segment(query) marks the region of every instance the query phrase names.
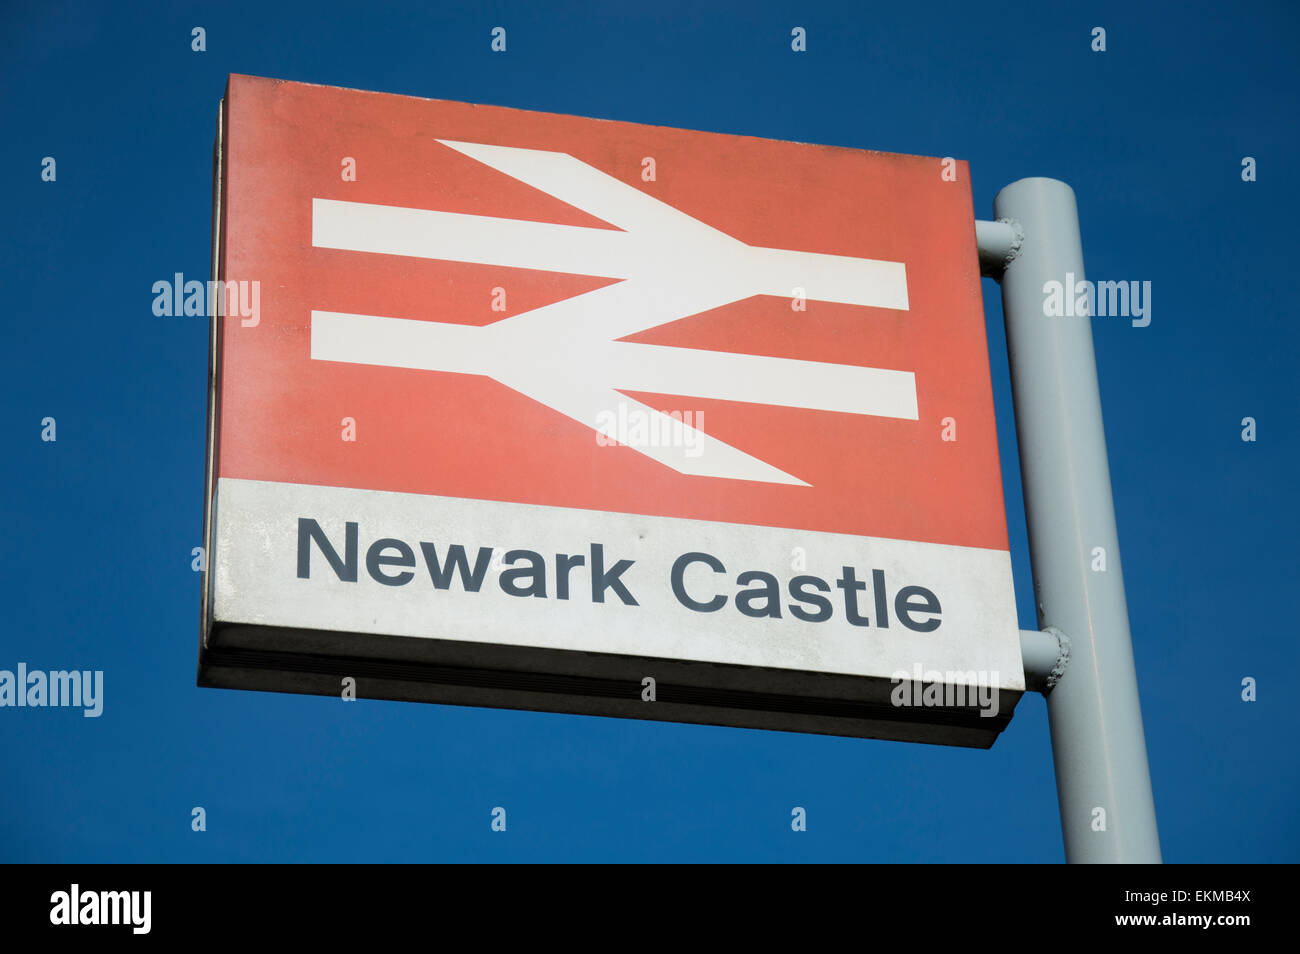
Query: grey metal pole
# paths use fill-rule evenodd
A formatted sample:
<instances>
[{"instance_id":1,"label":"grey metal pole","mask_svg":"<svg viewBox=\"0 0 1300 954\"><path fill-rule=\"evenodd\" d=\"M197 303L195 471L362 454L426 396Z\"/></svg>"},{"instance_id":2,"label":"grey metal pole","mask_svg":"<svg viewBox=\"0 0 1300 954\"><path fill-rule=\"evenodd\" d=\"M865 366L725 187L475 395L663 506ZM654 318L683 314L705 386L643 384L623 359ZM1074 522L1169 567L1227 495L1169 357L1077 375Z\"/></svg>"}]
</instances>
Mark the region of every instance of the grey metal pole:
<instances>
[{"instance_id":1,"label":"grey metal pole","mask_svg":"<svg viewBox=\"0 0 1300 954\"><path fill-rule=\"evenodd\" d=\"M995 218L1011 222L1020 246L1004 267L1001 285L1039 627L1055 626L1069 637L1070 663L1047 699L1066 861L1159 863L1161 859L1121 567L1091 328L1089 317L1047 317L1044 283L1085 280L1075 195L1066 183L1046 178L1027 178L1008 185L994 199Z\"/></svg>"}]
</instances>

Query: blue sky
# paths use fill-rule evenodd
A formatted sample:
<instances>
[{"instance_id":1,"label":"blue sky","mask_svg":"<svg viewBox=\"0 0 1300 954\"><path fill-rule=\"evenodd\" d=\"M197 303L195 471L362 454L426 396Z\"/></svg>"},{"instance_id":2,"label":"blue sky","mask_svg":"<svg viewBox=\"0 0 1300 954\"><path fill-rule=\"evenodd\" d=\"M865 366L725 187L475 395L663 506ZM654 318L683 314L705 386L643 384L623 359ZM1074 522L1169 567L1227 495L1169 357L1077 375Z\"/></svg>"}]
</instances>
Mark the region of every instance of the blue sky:
<instances>
[{"instance_id":1,"label":"blue sky","mask_svg":"<svg viewBox=\"0 0 1300 954\"><path fill-rule=\"evenodd\" d=\"M13 2L0 12L7 53L0 64L0 278L5 294L0 405L3 410L0 667L103 669L106 707L98 720L60 709L0 709L0 861L713 860L760 861L1059 861L1063 858L1044 700L1029 694L991 751L560 715L198 689L194 684L199 578L189 563L201 536L207 322L154 317L153 281L208 276L212 124L228 72L649 123L970 160L977 214L988 218L998 188L1028 174L1063 178L1077 191L1089 278L1152 281L1152 324L1093 321L1111 467L1162 847L1166 861L1298 861L1296 710L1286 699L1300 657L1290 603L1298 591L1295 223L1298 219L1296 8L1289 4L712 4L74 4ZM984 290L1021 625L1035 625L998 287ZM509 832L490 832L490 809L508 807ZM508 53L492 55L489 31L507 27ZM808 808L808 831L790 831L792 805ZM807 28L808 52L790 52L791 27ZM190 50L191 27L206 28L207 52ZM1241 181L1242 157L1257 158L1258 181ZM1241 441L1242 417L1257 418L1258 441ZM42 157L57 158L57 181L41 182ZM1090 50L1092 27L1107 29L1107 52ZM190 831L192 807L206 808L207 831ZM57 443L39 439L45 416L57 419ZM1258 679L1258 701L1239 698L1245 676Z\"/></svg>"}]
</instances>

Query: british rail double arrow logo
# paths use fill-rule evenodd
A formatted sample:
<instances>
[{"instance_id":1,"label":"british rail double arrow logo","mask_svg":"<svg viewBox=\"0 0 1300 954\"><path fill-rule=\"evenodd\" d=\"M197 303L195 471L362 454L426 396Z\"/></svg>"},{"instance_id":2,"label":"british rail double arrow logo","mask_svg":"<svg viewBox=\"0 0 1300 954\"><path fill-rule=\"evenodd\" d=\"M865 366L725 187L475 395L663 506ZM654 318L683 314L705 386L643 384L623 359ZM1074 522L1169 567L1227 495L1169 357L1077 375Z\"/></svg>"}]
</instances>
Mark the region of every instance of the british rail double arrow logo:
<instances>
[{"instance_id":1,"label":"british rail double arrow logo","mask_svg":"<svg viewBox=\"0 0 1300 954\"><path fill-rule=\"evenodd\" d=\"M476 215L313 198L312 241L315 247L616 278L622 281L483 326L312 310L311 319L312 359L485 376L593 429L600 414L620 407L662 417L663 446L628 446L681 474L806 486L805 481L620 393L636 391L914 420L919 416L913 372L629 342L620 338L760 294L790 298L798 289L810 300L902 310L909 308L905 264L748 245L565 153L443 140L442 144L615 226L619 231Z\"/></svg>"}]
</instances>

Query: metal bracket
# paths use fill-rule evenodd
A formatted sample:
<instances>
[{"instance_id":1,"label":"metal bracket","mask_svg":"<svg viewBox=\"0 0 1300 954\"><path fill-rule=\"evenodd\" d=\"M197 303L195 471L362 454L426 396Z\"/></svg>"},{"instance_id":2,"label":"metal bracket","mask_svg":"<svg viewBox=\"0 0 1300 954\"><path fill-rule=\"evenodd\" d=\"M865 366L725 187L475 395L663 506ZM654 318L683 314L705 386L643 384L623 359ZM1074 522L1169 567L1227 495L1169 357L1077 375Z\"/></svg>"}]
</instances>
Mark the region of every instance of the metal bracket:
<instances>
[{"instance_id":1,"label":"metal bracket","mask_svg":"<svg viewBox=\"0 0 1300 954\"><path fill-rule=\"evenodd\" d=\"M1020 631L1023 664L1027 688L1039 691L1046 695L1057 685L1067 669L1071 654L1069 637L1057 627L1047 626L1041 631Z\"/></svg>"},{"instance_id":2,"label":"metal bracket","mask_svg":"<svg viewBox=\"0 0 1300 954\"><path fill-rule=\"evenodd\" d=\"M1020 254L1025 239L1024 230L1017 220L1010 218L1000 218L994 221L976 220L976 231L977 247L982 276L1000 279L1007 266Z\"/></svg>"}]
</instances>

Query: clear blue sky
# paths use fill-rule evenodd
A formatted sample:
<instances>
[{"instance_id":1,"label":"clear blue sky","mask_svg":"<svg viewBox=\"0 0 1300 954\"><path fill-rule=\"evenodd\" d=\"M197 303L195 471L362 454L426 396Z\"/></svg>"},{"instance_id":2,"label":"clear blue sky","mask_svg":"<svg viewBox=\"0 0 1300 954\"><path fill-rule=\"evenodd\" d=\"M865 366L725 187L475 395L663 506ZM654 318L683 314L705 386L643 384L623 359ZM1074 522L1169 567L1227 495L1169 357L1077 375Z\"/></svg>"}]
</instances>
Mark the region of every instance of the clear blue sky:
<instances>
[{"instance_id":1,"label":"clear blue sky","mask_svg":"<svg viewBox=\"0 0 1300 954\"><path fill-rule=\"evenodd\" d=\"M229 72L649 123L970 160L978 215L1002 185L1030 174L1064 178L1078 192L1089 277L1153 282L1151 326L1097 318L1094 325L1116 504L1162 845L1167 861L1296 861L1300 855L1294 692L1297 504L1296 291L1298 16L1292 3L736 3L651 3L204 3L114 4L7 2L0 13L0 281L4 290L0 467L0 667L104 669L105 710L98 720L67 709L0 709L0 861L622 860L1055 861L1063 858L1044 701L1029 695L991 751L535 713L197 689L194 685L199 577L189 565L201 537L207 321L153 316L151 283L173 276L208 277L213 116ZM1035 625L997 285L984 286L1021 625ZM508 807L509 832L491 833L489 811ZM508 53L492 55L489 31L507 27ZM790 52L791 27L807 28L808 52ZM789 830L793 805L807 807L808 831ZM1258 159L1258 182L1241 181L1242 156ZM1242 417L1258 419L1258 442L1240 440ZM190 51L191 27L207 29L207 52ZM1258 702L1240 701L1244 676L1258 679ZM40 181L43 156L57 158L57 182ZM207 832L190 831L192 807L207 809ZM1107 52L1090 50L1092 27L1107 29ZM40 441L45 416L57 418L57 443Z\"/></svg>"}]
</instances>

